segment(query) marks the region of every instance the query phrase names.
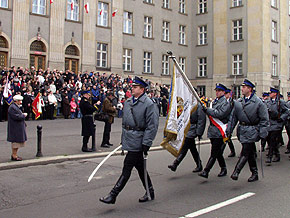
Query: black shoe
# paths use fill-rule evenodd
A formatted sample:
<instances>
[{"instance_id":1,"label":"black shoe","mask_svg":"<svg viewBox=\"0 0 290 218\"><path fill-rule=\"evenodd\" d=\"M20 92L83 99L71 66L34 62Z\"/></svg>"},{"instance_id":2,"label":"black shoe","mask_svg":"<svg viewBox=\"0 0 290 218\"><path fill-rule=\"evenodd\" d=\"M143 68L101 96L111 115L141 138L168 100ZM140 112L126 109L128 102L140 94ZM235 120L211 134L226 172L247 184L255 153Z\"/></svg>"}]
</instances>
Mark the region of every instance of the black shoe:
<instances>
[{"instance_id":1,"label":"black shoe","mask_svg":"<svg viewBox=\"0 0 290 218\"><path fill-rule=\"evenodd\" d=\"M235 155L235 152L231 152L228 156L229 157L235 157L236 153Z\"/></svg>"},{"instance_id":2,"label":"black shoe","mask_svg":"<svg viewBox=\"0 0 290 218\"><path fill-rule=\"evenodd\" d=\"M86 147L82 147L82 152L92 152L92 149L90 149Z\"/></svg>"},{"instance_id":3,"label":"black shoe","mask_svg":"<svg viewBox=\"0 0 290 218\"><path fill-rule=\"evenodd\" d=\"M171 171L175 172L177 168L177 165L173 163L172 165L168 165L168 168L172 170Z\"/></svg>"},{"instance_id":4,"label":"black shoe","mask_svg":"<svg viewBox=\"0 0 290 218\"><path fill-rule=\"evenodd\" d=\"M201 161L200 163L192 172L194 173L201 172L203 168L202 163L201 165Z\"/></svg>"},{"instance_id":5,"label":"black shoe","mask_svg":"<svg viewBox=\"0 0 290 218\"><path fill-rule=\"evenodd\" d=\"M106 196L99 199L101 202L108 204L115 204L116 200L116 196L115 196L110 193L111 194L109 194Z\"/></svg>"},{"instance_id":6,"label":"black shoe","mask_svg":"<svg viewBox=\"0 0 290 218\"><path fill-rule=\"evenodd\" d=\"M107 144L103 144L99 147L107 148L111 147Z\"/></svg>"},{"instance_id":7,"label":"black shoe","mask_svg":"<svg viewBox=\"0 0 290 218\"><path fill-rule=\"evenodd\" d=\"M272 158L268 156L265 162L266 163L269 165L271 165L272 159Z\"/></svg>"},{"instance_id":8,"label":"black shoe","mask_svg":"<svg viewBox=\"0 0 290 218\"><path fill-rule=\"evenodd\" d=\"M197 175L203 177L205 178L208 178L209 172L208 172L204 170L202 172Z\"/></svg>"},{"instance_id":9,"label":"black shoe","mask_svg":"<svg viewBox=\"0 0 290 218\"><path fill-rule=\"evenodd\" d=\"M253 173L252 175L248 180L248 182L253 182L258 180L258 174Z\"/></svg>"},{"instance_id":10,"label":"black shoe","mask_svg":"<svg viewBox=\"0 0 290 218\"><path fill-rule=\"evenodd\" d=\"M290 149L286 149L285 154L290 154Z\"/></svg>"},{"instance_id":11,"label":"black shoe","mask_svg":"<svg viewBox=\"0 0 290 218\"><path fill-rule=\"evenodd\" d=\"M224 168L221 168L221 170L219 174L218 173L218 177L223 177L227 175L227 171L226 167L222 167Z\"/></svg>"},{"instance_id":12,"label":"black shoe","mask_svg":"<svg viewBox=\"0 0 290 218\"><path fill-rule=\"evenodd\" d=\"M107 145L112 146L114 145L110 143L106 143L108 144Z\"/></svg>"},{"instance_id":13,"label":"black shoe","mask_svg":"<svg viewBox=\"0 0 290 218\"><path fill-rule=\"evenodd\" d=\"M235 170L231 176L231 179L234 180L238 180L239 173L237 172Z\"/></svg>"},{"instance_id":14,"label":"black shoe","mask_svg":"<svg viewBox=\"0 0 290 218\"><path fill-rule=\"evenodd\" d=\"M146 202L150 199L149 198L147 194L147 191L144 196L142 196L139 200L140 203ZM155 196L153 188L149 188L150 196L151 200L154 200Z\"/></svg>"},{"instance_id":15,"label":"black shoe","mask_svg":"<svg viewBox=\"0 0 290 218\"><path fill-rule=\"evenodd\" d=\"M275 155L275 156L272 161L273 162L280 162L280 155Z\"/></svg>"},{"instance_id":16,"label":"black shoe","mask_svg":"<svg viewBox=\"0 0 290 218\"><path fill-rule=\"evenodd\" d=\"M231 179L235 180L239 180L238 179L239 174L244 166L248 160L248 158L244 156L241 156L238 161L235 167L234 171L231 176Z\"/></svg>"}]
</instances>

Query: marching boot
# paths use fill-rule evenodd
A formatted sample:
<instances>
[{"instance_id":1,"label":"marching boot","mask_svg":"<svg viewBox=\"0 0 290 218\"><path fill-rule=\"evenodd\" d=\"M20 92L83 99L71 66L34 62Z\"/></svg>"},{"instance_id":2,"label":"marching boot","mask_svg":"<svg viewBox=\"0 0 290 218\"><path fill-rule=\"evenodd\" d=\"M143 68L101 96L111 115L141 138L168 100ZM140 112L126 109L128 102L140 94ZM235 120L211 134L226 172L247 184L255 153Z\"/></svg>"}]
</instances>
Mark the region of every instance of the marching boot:
<instances>
[{"instance_id":1,"label":"marching boot","mask_svg":"<svg viewBox=\"0 0 290 218\"><path fill-rule=\"evenodd\" d=\"M202 163L203 162L199 161L196 168L192 171L193 173L200 172L201 172L203 168Z\"/></svg>"},{"instance_id":2,"label":"marching boot","mask_svg":"<svg viewBox=\"0 0 290 218\"><path fill-rule=\"evenodd\" d=\"M228 156L229 157L235 157L236 156L235 152L231 152Z\"/></svg>"},{"instance_id":3,"label":"marching boot","mask_svg":"<svg viewBox=\"0 0 290 218\"><path fill-rule=\"evenodd\" d=\"M223 177L227 175L227 168L226 167L222 167L220 173L219 172L218 177Z\"/></svg>"},{"instance_id":4,"label":"marching boot","mask_svg":"<svg viewBox=\"0 0 290 218\"><path fill-rule=\"evenodd\" d=\"M248 159L246 156L241 156L238 161L235 167L234 171L231 176L232 179L234 180L238 180L238 177L242 169L246 163Z\"/></svg>"},{"instance_id":5,"label":"marching boot","mask_svg":"<svg viewBox=\"0 0 290 218\"><path fill-rule=\"evenodd\" d=\"M228 143L231 153L227 156L230 157L235 157L236 153L235 155L235 149L231 139L228 141Z\"/></svg>"},{"instance_id":6,"label":"marching boot","mask_svg":"<svg viewBox=\"0 0 290 218\"><path fill-rule=\"evenodd\" d=\"M153 186L152 185L149 189L149 193L150 193L151 200L154 200L155 197L154 192ZM140 204L141 203L145 202L149 200L147 193L147 191L144 196L139 199Z\"/></svg>"},{"instance_id":7,"label":"marching boot","mask_svg":"<svg viewBox=\"0 0 290 218\"><path fill-rule=\"evenodd\" d=\"M128 179L124 179L126 178L122 175L121 176L111 191L108 195L99 199L102 202L108 204L115 204L116 198L118 194L119 194L126 184Z\"/></svg>"},{"instance_id":8,"label":"marching boot","mask_svg":"<svg viewBox=\"0 0 290 218\"><path fill-rule=\"evenodd\" d=\"M272 162L280 162L280 154L279 153L275 154L275 157L273 158Z\"/></svg>"},{"instance_id":9,"label":"marching boot","mask_svg":"<svg viewBox=\"0 0 290 218\"><path fill-rule=\"evenodd\" d=\"M82 152L92 152L92 149L89 149L87 146L87 144L83 144L82 148Z\"/></svg>"},{"instance_id":10,"label":"marching boot","mask_svg":"<svg viewBox=\"0 0 290 218\"><path fill-rule=\"evenodd\" d=\"M209 173L214 164L216 160L216 158L210 157L206 166L202 172L198 174L200 176L206 178L208 178Z\"/></svg>"},{"instance_id":11,"label":"marching boot","mask_svg":"<svg viewBox=\"0 0 290 218\"><path fill-rule=\"evenodd\" d=\"M290 154L290 149L286 149L285 154Z\"/></svg>"},{"instance_id":12,"label":"marching boot","mask_svg":"<svg viewBox=\"0 0 290 218\"><path fill-rule=\"evenodd\" d=\"M180 153L176 159L174 160L173 164L169 165L168 164L168 168L172 170L174 173L176 170L178 165L179 165L186 155L188 150L186 146L185 148L186 144L182 149Z\"/></svg>"},{"instance_id":13,"label":"marching boot","mask_svg":"<svg viewBox=\"0 0 290 218\"><path fill-rule=\"evenodd\" d=\"M258 171L257 167L250 167L250 170L252 173L251 177L248 179L248 182L253 182L258 180Z\"/></svg>"}]
</instances>

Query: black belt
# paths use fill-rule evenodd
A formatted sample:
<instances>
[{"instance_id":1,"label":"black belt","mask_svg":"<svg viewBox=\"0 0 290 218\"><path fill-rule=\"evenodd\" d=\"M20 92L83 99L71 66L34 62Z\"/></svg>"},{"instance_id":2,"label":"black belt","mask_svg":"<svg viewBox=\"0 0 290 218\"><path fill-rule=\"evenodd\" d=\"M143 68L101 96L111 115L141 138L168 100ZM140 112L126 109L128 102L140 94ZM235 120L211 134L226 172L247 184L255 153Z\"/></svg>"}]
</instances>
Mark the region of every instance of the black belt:
<instances>
[{"instance_id":1,"label":"black belt","mask_svg":"<svg viewBox=\"0 0 290 218\"><path fill-rule=\"evenodd\" d=\"M124 129L128 130L141 131L145 131L145 128L133 127L126 125L128 126L123 126Z\"/></svg>"},{"instance_id":2,"label":"black belt","mask_svg":"<svg viewBox=\"0 0 290 218\"><path fill-rule=\"evenodd\" d=\"M259 124L251 124L244 122L243 122L238 123L242 126L255 126Z\"/></svg>"},{"instance_id":3,"label":"black belt","mask_svg":"<svg viewBox=\"0 0 290 218\"><path fill-rule=\"evenodd\" d=\"M82 115L85 117L93 117L93 115L91 114L87 115Z\"/></svg>"}]
</instances>

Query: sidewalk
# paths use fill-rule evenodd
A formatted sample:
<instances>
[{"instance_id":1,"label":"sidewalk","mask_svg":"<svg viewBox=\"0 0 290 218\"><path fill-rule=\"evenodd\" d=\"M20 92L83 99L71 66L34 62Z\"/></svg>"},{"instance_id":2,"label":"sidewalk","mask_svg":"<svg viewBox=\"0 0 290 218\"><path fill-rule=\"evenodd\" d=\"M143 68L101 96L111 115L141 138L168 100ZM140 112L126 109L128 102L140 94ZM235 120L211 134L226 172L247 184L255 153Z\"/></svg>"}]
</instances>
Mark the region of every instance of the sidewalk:
<instances>
[{"instance_id":1,"label":"sidewalk","mask_svg":"<svg viewBox=\"0 0 290 218\"><path fill-rule=\"evenodd\" d=\"M90 153L81 152L82 142L82 138L80 134L81 130L81 123L80 119L69 119L67 120L63 119L49 120L27 121L27 132L28 140L24 148L19 149L18 153L24 160L16 162L10 160L11 151L11 147L10 143L6 141L7 135L7 122L1 122L0 125L0 170L18 168L28 166L38 165L61 162L71 160L85 159L90 158L103 157L120 145L121 131L121 118L115 118L115 122L112 126L111 138L111 142L114 146L107 148L102 148L100 147L104 125L104 122L94 122L97 126L96 135L96 147L97 151ZM163 149L160 145L163 138L163 131L165 123L165 118L160 116L158 133L150 151ZM42 151L43 157L39 158L36 157L37 149L37 125L42 125ZM208 139L204 140L201 140L201 144L205 144L210 143ZM120 155L121 151L117 151L116 155ZM91 138L89 142L89 147L91 147ZM206 130L203 137L206 138Z\"/></svg>"}]
</instances>

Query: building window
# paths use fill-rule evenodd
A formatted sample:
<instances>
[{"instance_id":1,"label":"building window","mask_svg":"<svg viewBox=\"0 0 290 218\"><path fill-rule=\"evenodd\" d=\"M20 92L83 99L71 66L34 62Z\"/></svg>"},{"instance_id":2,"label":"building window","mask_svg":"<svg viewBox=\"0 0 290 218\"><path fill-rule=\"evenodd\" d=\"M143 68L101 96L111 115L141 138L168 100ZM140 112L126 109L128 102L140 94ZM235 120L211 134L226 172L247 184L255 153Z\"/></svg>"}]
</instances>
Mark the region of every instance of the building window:
<instances>
[{"instance_id":1,"label":"building window","mask_svg":"<svg viewBox=\"0 0 290 218\"><path fill-rule=\"evenodd\" d=\"M236 41L238 40L242 40L243 38L242 20L236 20L232 21L232 40Z\"/></svg>"},{"instance_id":2,"label":"building window","mask_svg":"<svg viewBox=\"0 0 290 218\"><path fill-rule=\"evenodd\" d=\"M272 58L272 76L278 76L278 61L277 63L278 60L276 55L273 55Z\"/></svg>"},{"instance_id":3,"label":"building window","mask_svg":"<svg viewBox=\"0 0 290 218\"><path fill-rule=\"evenodd\" d=\"M198 27L198 45L202 45L207 44L207 26L206 25Z\"/></svg>"},{"instance_id":4,"label":"building window","mask_svg":"<svg viewBox=\"0 0 290 218\"><path fill-rule=\"evenodd\" d=\"M98 18L97 25L107 27L108 25L108 3L99 2L98 5Z\"/></svg>"},{"instance_id":5,"label":"building window","mask_svg":"<svg viewBox=\"0 0 290 218\"><path fill-rule=\"evenodd\" d=\"M198 13L201 14L208 12L207 11L207 0L198 0Z\"/></svg>"},{"instance_id":6,"label":"building window","mask_svg":"<svg viewBox=\"0 0 290 218\"><path fill-rule=\"evenodd\" d=\"M8 8L8 0L0 0L0 7L3 8Z\"/></svg>"},{"instance_id":7,"label":"building window","mask_svg":"<svg viewBox=\"0 0 290 218\"><path fill-rule=\"evenodd\" d=\"M153 4L153 0L144 0L144 2L149 4Z\"/></svg>"},{"instance_id":8,"label":"building window","mask_svg":"<svg viewBox=\"0 0 290 218\"><path fill-rule=\"evenodd\" d=\"M236 55L233 55L232 58L232 74L235 75L242 75L243 73L243 68L242 70L243 64L243 62L242 55L240 54Z\"/></svg>"},{"instance_id":9,"label":"building window","mask_svg":"<svg viewBox=\"0 0 290 218\"><path fill-rule=\"evenodd\" d=\"M67 9L67 18L68 20L79 21L79 1L77 0L68 0Z\"/></svg>"},{"instance_id":10,"label":"building window","mask_svg":"<svg viewBox=\"0 0 290 218\"><path fill-rule=\"evenodd\" d=\"M206 86L197 86L197 92L199 96L206 96Z\"/></svg>"},{"instance_id":11,"label":"building window","mask_svg":"<svg viewBox=\"0 0 290 218\"><path fill-rule=\"evenodd\" d=\"M235 7L242 6L242 0L232 0L232 7Z\"/></svg>"},{"instance_id":12,"label":"building window","mask_svg":"<svg viewBox=\"0 0 290 218\"><path fill-rule=\"evenodd\" d=\"M272 40L276 42L277 42L277 22L276 21L272 21Z\"/></svg>"},{"instance_id":13,"label":"building window","mask_svg":"<svg viewBox=\"0 0 290 218\"><path fill-rule=\"evenodd\" d=\"M242 97L241 92L241 86L235 86L233 87L234 93L233 95L234 99L238 99Z\"/></svg>"},{"instance_id":14,"label":"building window","mask_svg":"<svg viewBox=\"0 0 290 218\"><path fill-rule=\"evenodd\" d=\"M170 23L166 21L163 21L162 30L162 40L165 41L169 41L170 39L170 33L169 26L170 28Z\"/></svg>"},{"instance_id":15,"label":"building window","mask_svg":"<svg viewBox=\"0 0 290 218\"><path fill-rule=\"evenodd\" d=\"M171 0L163 0L163 2L162 7L168 9L169 9L169 6L170 2L169 1Z\"/></svg>"},{"instance_id":16,"label":"building window","mask_svg":"<svg viewBox=\"0 0 290 218\"><path fill-rule=\"evenodd\" d=\"M152 38L152 18L150 17L144 17L144 37L151 38Z\"/></svg>"},{"instance_id":17,"label":"building window","mask_svg":"<svg viewBox=\"0 0 290 218\"><path fill-rule=\"evenodd\" d=\"M133 14L130 12L124 12L123 17L124 21L123 26L123 32L125 33L132 34L132 30L133 18Z\"/></svg>"},{"instance_id":18,"label":"building window","mask_svg":"<svg viewBox=\"0 0 290 218\"><path fill-rule=\"evenodd\" d=\"M185 0L179 0L179 12L184 14L185 12Z\"/></svg>"},{"instance_id":19,"label":"building window","mask_svg":"<svg viewBox=\"0 0 290 218\"><path fill-rule=\"evenodd\" d=\"M103 43L97 43L97 67L107 68L105 67L107 67L107 57L108 49L108 45Z\"/></svg>"},{"instance_id":20,"label":"building window","mask_svg":"<svg viewBox=\"0 0 290 218\"><path fill-rule=\"evenodd\" d=\"M277 0L271 0L271 6L277 8Z\"/></svg>"},{"instance_id":21,"label":"building window","mask_svg":"<svg viewBox=\"0 0 290 218\"><path fill-rule=\"evenodd\" d=\"M185 72L186 58L184 57L180 57L179 60L179 64L181 68L183 71L184 72Z\"/></svg>"},{"instance_id":22,"label":"building window","mask_svg":"<svg viewBox=\"0 0 290 218\"><path fill-rule=\"evenodd\" d=\"M198 58L198 77L206 77L207 75L207 57L201 57L203 58Z\"/></svg>"},{"instance_id":23,"label":"building window","mask_svg":"<svg viewBox=\"0 0 290 218\"><path fill-rule=\"evenodd\" d=\"M46 14L46 0L33 0L32 5L32 13L44 15ZM0 0L0 1L4 1L2 0Z\"/></svg>"},{"instance_id":24,"label":"building window","mask_svg":"<svg viewBox=\"0 0 290 218\"><path fill-rule=\"evenodd\" d=\"M182 25L180 25L179 28L179 44L185 45L186 43L186 36L185 29L186 27Z\"/></svg>"},{"instance_id":25,"label":"building window","mask_svg":"<svg viewBox=\"0 0 290 218\"><path fill-rule=\"evenodd\" d=\"M165 75L169 75L169 56L167 55L162 55L162 74Z\"/></svg>"},{"instance_id":26,"label":"building window","mask_svg":"<svg viewBox=\"0 0 290 218\"><path fill-rule=\"evenodd\" d=\"M151 70L152 66L151 68L152 64L152 53L150 52L144 52L143 67L143 72L146 73L152 73L152 68Z\"/></svg>"},{"instance_id":27,"label":"building window","mask_svg":"<svg viewBox=\"0 0 290 218\"><path fill-rule=\"evenodd\" d=\"M132 71L132 50L130 49L123 49L123 70L126 71Z\"/></svg>"}]
</instances>

